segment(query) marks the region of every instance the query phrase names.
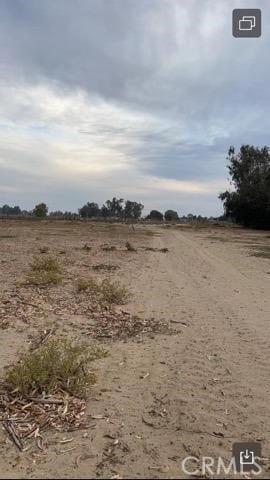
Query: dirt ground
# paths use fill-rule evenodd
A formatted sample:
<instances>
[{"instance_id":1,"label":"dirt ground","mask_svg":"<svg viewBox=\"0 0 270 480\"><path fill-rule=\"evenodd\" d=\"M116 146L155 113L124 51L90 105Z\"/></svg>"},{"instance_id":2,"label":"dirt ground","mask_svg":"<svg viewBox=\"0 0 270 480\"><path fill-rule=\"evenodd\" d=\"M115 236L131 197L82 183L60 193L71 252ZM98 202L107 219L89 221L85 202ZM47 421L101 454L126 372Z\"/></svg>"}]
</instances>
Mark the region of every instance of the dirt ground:
<instances>
[{"instance_id":1,"label":"dirt ground","mask_svg":"<svg viewBox=\"0 0 270 480\"><path fill-rule=\"evenodd\" d=\"M193 476L183 472L181 465L184 457L193 456L200 460L203 456L220 457L229 462L233 442L248 441L261 441L263 457L263 478L269 478L270 388L269 374L270 366L270 288L270 233L234 228L189 228L185 226L135 226L135 233L129 225L82 222L34 222L2 220L0 224L0 366L2 375L6 366L16 361L19 352L27 349L43 331L54 327L54 334L82 338L89 343L98 342L109 351L109 356L95 362L98 378L87 404L87 412L96 420L92 429L65 432L46 431L46 447L43 452L31 446L21 454L0 428L0 478L202 478L219 476L199 471ZM89 276L116 279L131 289L132 297L128 304L115 307L120 319L116 321L114 335L110 335L105 323L99 324L99 314L90 309L87 293L78 294L75 287L76 280ZM43 246L49 246L49 253L60 260L65 272L63 284L46 288L26 286L19 282L26 276L32 260ZM117 268L106 271L102 267L97 270L92 266L106 264ZM136 252L126 251L126 240L134 245ZM124 319L125 314L129 325L127 332ZM66 445L59 442L71 439ZM132 322L136 323L136 329L132 330ZM83 248L86 243L91 249Z\"/></svg>"}]
</instances>

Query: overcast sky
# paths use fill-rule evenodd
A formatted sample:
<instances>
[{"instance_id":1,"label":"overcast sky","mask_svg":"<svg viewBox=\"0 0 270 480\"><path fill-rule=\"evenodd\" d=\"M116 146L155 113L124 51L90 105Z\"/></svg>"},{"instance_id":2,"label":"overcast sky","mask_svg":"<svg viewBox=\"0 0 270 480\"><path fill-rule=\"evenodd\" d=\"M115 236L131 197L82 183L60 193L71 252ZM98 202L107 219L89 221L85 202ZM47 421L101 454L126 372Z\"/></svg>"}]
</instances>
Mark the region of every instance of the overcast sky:
<instances>
[{"instance_id":1,"label":"overcast sky","mask_svg":"<svg viewBox=\"0 0 270 480\"><path fill-rule=\"evenodd\" d=\"M51 210L65 209L74 211L87 201L103 202L114 195L143 202L146 210L174 208L181 214L193 213L207 215L222 214L222 206L216 195L227 188L226 152L231 144L238 146L244 143L269 146L270 119L269 108L270 86L269 41L270 9L269 1L189 0L0 0L0 203L17 204L30 210L36 202L45 201ZM233 8L262 8L262 38L238 39L232 37L231 17Z\"/></svg>"}]
</instances>

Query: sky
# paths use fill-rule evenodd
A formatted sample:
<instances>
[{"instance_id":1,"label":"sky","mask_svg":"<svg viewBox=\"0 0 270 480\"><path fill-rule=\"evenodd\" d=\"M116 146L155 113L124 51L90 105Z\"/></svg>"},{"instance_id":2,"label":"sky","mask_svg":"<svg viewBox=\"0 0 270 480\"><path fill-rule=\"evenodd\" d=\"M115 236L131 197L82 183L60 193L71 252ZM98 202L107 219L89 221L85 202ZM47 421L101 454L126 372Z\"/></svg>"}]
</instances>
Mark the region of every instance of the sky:
<instances>
[{"instance_id":1,"label":"sky","mask_svg":"<svg viewBox=\"0 0 270 480\"><path fill-rule=\"evenodd\" d=\"M76 210L88 201L96 201L101 205L114 196L141 202L145 205L145 213L154 208L159 210L174 209L181 215L191 213L212 216L221 215L223 210L217 195L229 187L226 155L230 145L253 144L258 146L269 145L270 51L270 5L268 0L31 0L0 0L0 205L6 203L30 210L35 204L44 201L51 210ZM233 37L231 21L233 8L262 8L262 37L249 39Z\"/></svg>"}]
</instances>

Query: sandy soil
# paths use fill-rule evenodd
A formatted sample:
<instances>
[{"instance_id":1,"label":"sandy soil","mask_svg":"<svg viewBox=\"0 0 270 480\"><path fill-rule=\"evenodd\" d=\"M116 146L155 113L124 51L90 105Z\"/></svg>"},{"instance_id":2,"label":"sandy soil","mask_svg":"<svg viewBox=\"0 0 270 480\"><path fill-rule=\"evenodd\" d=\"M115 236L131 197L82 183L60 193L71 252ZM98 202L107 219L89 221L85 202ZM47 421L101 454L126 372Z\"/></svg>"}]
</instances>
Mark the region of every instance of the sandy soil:
<instances>
[{"instance_id":1,"label":"sandy soil","mask_svg":"<svg viewBox=\"0 0 270 480\"><path fill-rule=\"evenodd\" d=\"M90 321L85 313L76 313L64 303L63 312L48 307L69 297L75 303L74 280L80 275L93 274L92 265L101 263L113 264L120 268L108 274L131 287L133 298L123 309L144 319L152 319L164 326L164 334L151 331L127 338L103 339L110 355L96 363L99 380L88 402L88 411L94 416L101 416L92 430L63 433L51 431L46 433L47 449L43 452L27 451L20 454L0 429L0 478L190 478L181 469L181 461L188 456L221 456L226 461L230 460L232 443L242 441L261 441L264 459L263 478L269 477L270 389L269 374L270 352L269 346L270 330L270 261L268 256L254 256L249 253L269 250L270 237L267 233L224 228L198 229L183 227L160 228L156 226L138 227L134 234L129 226L93 224L5 222L0 223L1 264L0 283L2 322L0 341L1 368L15 361L19 350L29 347L29 341L43 329L53 324L61 334L81 336L90 341L87 331ZM20 288L20 298L32 298L42 306L38 312L29 305L18 304L17 279L23 277L39 247L47 244L53 254L59 254L66 270L65 284L45 292ZM59 440L73 437L68 447L73 449L64 453ZM126 252L124 246L127 239L138 248L137 252ZM107 243L116 245L117 251L105 252L100 246ZM93 247L89 253L81 248L86 242ZM156 247L157 251L145 250L141 246ZM160 248L168 248L168 253L159 252Z\"/></svg>"}]
</instances>

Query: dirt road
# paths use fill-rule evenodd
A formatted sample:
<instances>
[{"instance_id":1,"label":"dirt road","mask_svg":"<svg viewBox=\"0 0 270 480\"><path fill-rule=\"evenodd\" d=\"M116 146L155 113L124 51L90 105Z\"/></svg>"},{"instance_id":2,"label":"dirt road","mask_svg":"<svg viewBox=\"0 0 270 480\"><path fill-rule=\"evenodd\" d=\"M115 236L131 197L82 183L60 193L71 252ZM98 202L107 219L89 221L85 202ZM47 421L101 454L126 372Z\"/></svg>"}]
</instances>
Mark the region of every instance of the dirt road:
<instances>
[{"instance_id":1,"label":"dirt road","mask_svg":"<svg viewBox=\"0 0 270 480\"><path fill-rule=\"evenodd\" d=\"M225 462L230 460L232 443L242 441L261 441L263 457L269 458L270 408L269 396L270 392L269 372L270 356L269 342L270 334L270 263L269 259L249 257L245 248L245 243L256 244L258 233L220 232L191 231L171 228L152 238L153 247L168 248L168 254L157 254L154 250L142 261L138 257L134 260L136 268L127 268L125 275L132 286L134 297L127 309L148 318L167 319L176 331L174 335L159 335L140 342L117 342L112 346L110 357L99 361L99 367L102 372L100 397L90 401L89 409L93 414L105 416L107 420L99 420L97 428L84 436L77 434L72 443L76 448L68 453L58 456L52 450L35 466L27 466L26 460L10 463L8 474L10 478L19 474L33 478L71 477L76 478L104 477L111 478L191 478L181 470L182 460L188 456L197 457L199 469L202 456L223 457ZM264 477L270 474L269 461L264 460ZM263 241L269 242L263 235Z\"/></svg>"}]
</instances>

